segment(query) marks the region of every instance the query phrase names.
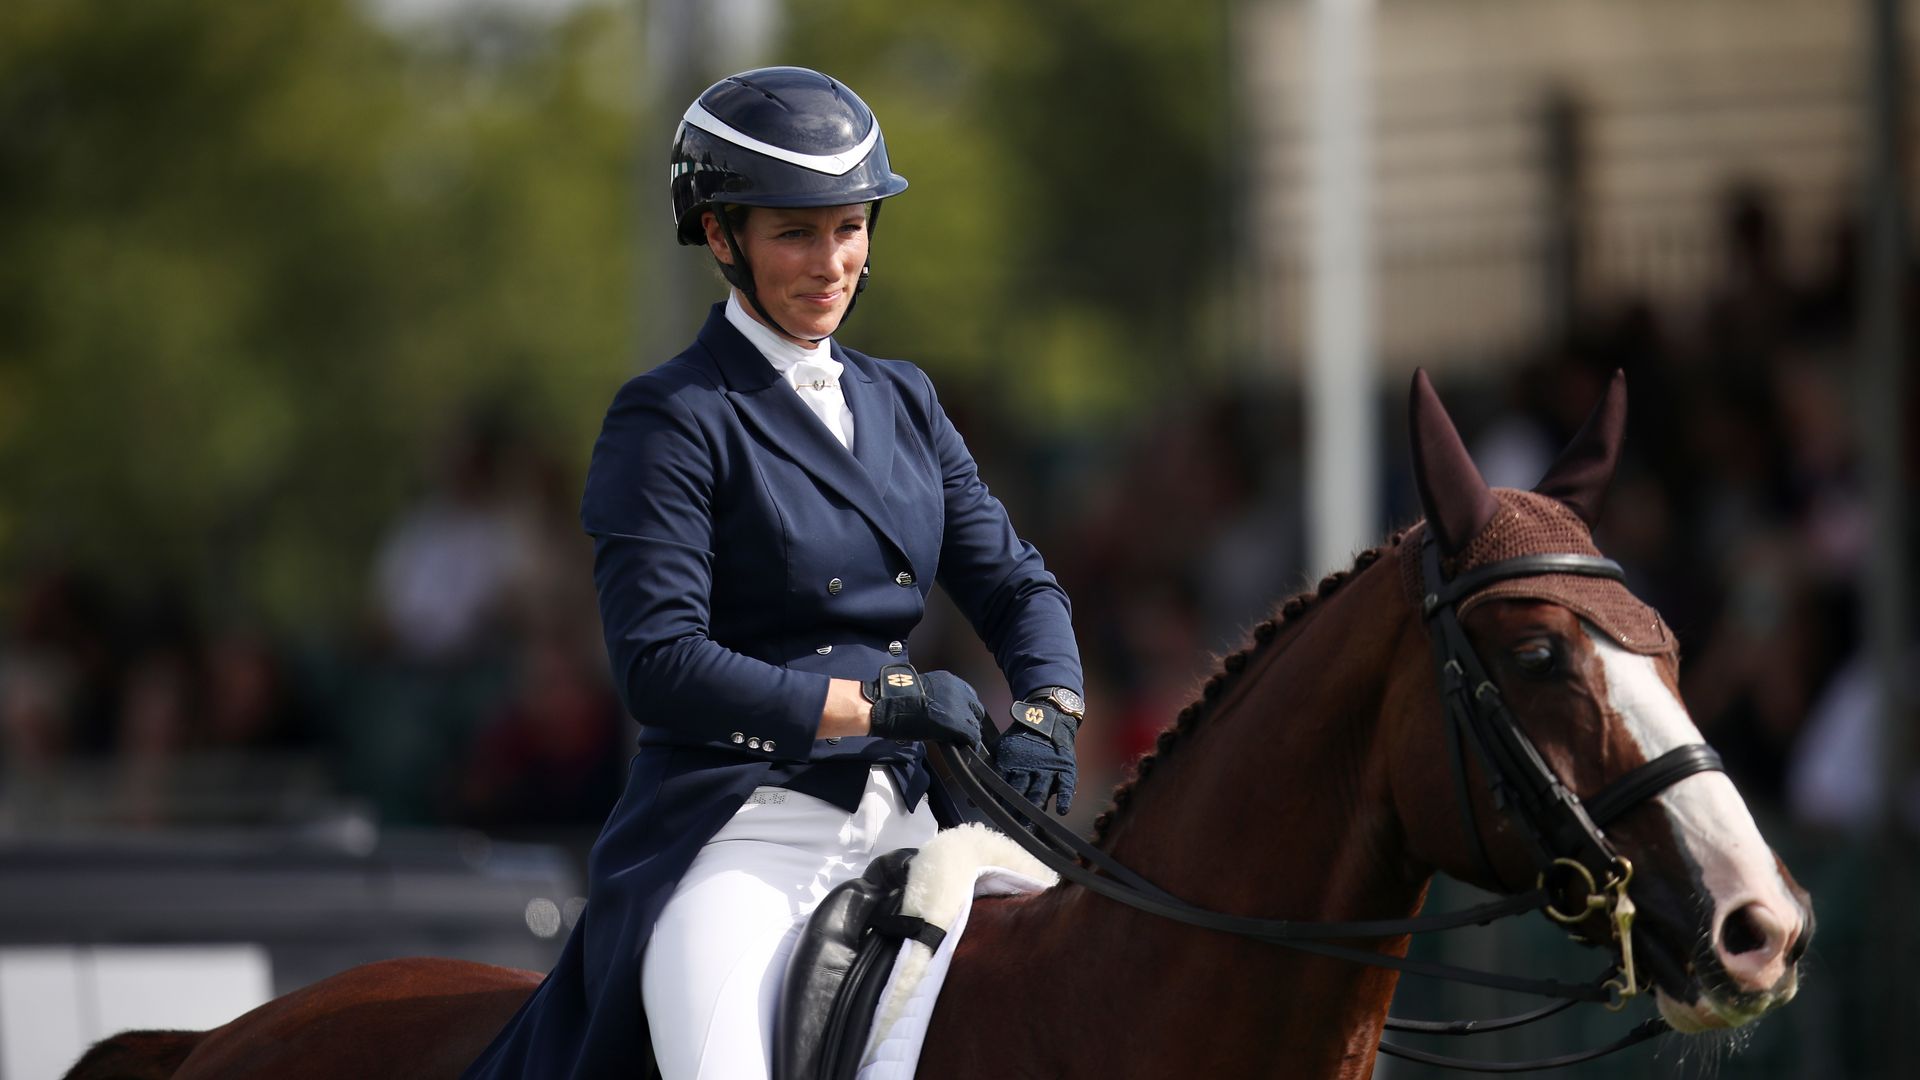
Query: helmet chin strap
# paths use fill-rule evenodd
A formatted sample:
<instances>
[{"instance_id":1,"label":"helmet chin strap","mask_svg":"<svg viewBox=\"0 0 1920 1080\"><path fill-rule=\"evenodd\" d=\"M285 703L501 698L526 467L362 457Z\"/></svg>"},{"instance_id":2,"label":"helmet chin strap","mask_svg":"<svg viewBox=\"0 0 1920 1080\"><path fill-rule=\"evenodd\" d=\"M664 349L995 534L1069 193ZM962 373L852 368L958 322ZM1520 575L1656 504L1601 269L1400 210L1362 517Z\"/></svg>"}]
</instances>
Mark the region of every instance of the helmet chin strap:
<instances>
[{"instance_id":1,"label":"helmet chin strap","mask_svg":"<svg viewBox=\"0 0 1920 1080\"><path fill-rule=\"evenodd\" d=\"M808 341L816 345L830 335L811 338L790 332L775 319L759 300L752 272L742 248L737 242L726 213L716 207L713 212L733 261L718 263L723 278L744 295L753 309L766 324L790 339ZM852 297L838 324L844 325L868 284L871 272L871 257L862 267ZM867 226L870 237L881 207L880 201L871 204Z\"/></svg>"},{"instance_id":2,"label":"helmet chin strap","mask_svg":"<svg viewBox=\"0 0 1920 1080\"><path fill-rule=\"evenodd\" d=\"M716 208L714 214L732 258L732 263L723 262L719 264L722 275L730 284L744 295L753 309L766 324L790 339L808 341L816 345L826 337L810 338L790 332L775 319L759 299L752 272L741 246L737 243L726 213Z\"/></svg>"}]
</instances>

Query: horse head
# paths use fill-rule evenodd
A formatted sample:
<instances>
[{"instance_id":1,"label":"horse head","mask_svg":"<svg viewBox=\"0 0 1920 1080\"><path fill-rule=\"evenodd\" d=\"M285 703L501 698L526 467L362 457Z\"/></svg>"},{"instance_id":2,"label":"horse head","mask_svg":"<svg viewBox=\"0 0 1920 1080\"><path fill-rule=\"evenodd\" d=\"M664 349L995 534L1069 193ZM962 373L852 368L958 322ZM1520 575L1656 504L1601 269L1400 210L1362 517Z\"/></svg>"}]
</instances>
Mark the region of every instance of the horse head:
<instances>
[{"instance_id":1,"label":"horse head","mask_svg":"<svg viewBox=\"0 0 1920 1080\"><path fill-rule=\"evenodd\" d=\"M1738 1026L1791 999L1814 923L1808 898L1763 840L1737 790L1703 746L1677 690L1678 645L1659 615L1610 576L1591 535L1618 456L1625 418L1625 379L1618 373L1585 425L1534 491L1489 488L1477 470L1424 373L1415 377L1411 407L1415 473L1426 520L1400 542L1403 587L1430 625L1435 616L1433 561L1441 579L1461 586L1451 605L1491 688L1464 686L1461 701L1499 702L1551 775L1542 782L1577 796L1555 825L1542 826L1514 807L1525 778L1489 775L1529 755L1479 747L1436 697L1432 675L1393 678L1388 691L1394 796L1411 858L1477 885L1509 893L1540 883L1574 893L1560 918L1588 942L1624 947L1654 987L1660 1013L1681 1032ZM1580 882L1590 871L1554 875L1553 859L1594 838L1619 862L1621 902L1575 906L1607 883ZM1402 649L1428 650L1428 634L1408 628ZM1548 555L1577 555L1563 574L1534 558Z\"/></svg>"}]
</instances>

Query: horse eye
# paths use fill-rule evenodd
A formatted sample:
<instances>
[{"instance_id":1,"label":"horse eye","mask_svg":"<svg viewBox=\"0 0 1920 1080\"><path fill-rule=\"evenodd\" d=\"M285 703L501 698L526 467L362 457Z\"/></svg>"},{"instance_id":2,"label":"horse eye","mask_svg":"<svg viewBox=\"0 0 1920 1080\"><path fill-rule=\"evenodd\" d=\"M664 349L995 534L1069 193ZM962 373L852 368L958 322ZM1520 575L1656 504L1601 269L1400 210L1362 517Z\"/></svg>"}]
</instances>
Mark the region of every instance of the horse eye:
<instances>
[{"instance_id":1,"label":"horse eye","mask_svg":"<svg viewBox=\"0 0 1920 1080\"><path fill-rule=\"evenodd\" d=\"M1522 670L1528 674L1543 675L1552 672L1556 666L1557 660L1556 653L1550 642L1534 641L1514 651L1516 661Z\"/></svg>"}]
</instances>

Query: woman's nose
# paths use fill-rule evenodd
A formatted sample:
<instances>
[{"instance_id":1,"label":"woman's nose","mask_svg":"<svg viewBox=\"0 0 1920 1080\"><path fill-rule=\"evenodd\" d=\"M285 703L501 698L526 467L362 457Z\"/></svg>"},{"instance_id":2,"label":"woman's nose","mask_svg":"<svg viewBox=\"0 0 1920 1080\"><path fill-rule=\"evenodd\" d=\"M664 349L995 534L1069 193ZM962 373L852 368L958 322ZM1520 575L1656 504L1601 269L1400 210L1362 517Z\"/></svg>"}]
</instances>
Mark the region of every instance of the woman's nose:
<instances>
[{"instance_id":1,"label":"woman's nose","mask_svg":"<svg viewBox=\"0 0 1920 1080\"><path fill-rule=\"evenodd\" d=\"M815 246L815 255L811 271L817 277L826 281L839 281L847 275L852 260L857 257L856 245L846 243L836 236L826 236Z\"/></svg>"}]
</instances>

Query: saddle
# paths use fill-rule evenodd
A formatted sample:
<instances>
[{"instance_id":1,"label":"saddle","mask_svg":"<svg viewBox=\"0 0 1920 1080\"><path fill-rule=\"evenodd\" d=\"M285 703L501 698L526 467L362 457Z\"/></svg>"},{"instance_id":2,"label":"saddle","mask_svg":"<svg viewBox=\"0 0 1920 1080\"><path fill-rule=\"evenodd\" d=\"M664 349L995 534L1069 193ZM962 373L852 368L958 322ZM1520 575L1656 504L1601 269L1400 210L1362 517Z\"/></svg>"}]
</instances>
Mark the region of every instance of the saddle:
<instances>
[{"instance_id":1,"label":"saddle","mask_svg":"<svg viewBox=\"0 0 1920 1080\"><path fill-rule=\"evenodd\" d=\"M937 950L946 932L920 918L900 914L902 896L915 849L901 849L875 859L863 875L833 888L812 913L795 946L785 976L780 1013L776 1022L773 1070L774 1080L853 1080L860 1065L877 1007L902 941L912 939Z\"/></svg>"}]
</instances>

